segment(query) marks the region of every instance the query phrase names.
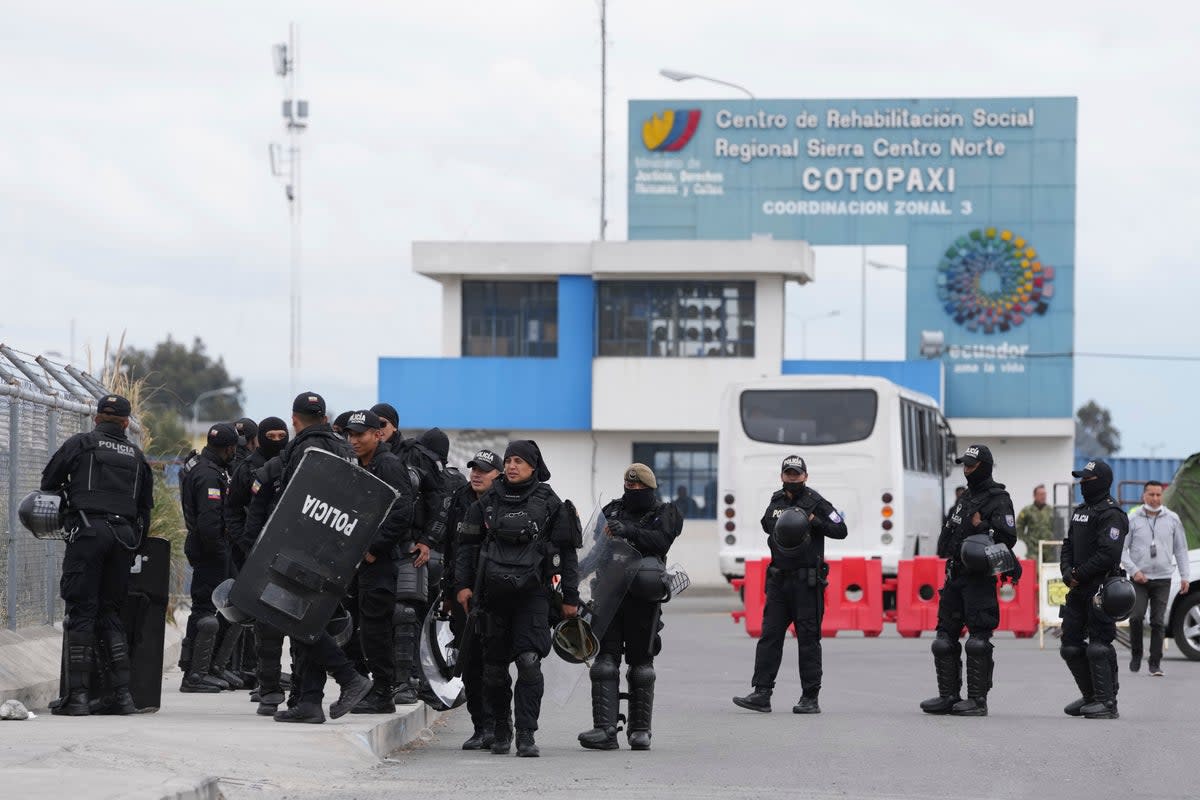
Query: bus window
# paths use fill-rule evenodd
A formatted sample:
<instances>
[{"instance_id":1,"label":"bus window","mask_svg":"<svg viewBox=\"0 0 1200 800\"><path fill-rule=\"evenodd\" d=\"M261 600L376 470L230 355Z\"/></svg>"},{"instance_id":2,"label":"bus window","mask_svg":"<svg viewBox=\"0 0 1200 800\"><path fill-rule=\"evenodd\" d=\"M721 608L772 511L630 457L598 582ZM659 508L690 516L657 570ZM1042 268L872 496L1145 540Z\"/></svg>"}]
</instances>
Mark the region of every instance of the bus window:
<instances>
[{"instance_id":1,"label":"bus window","mask_svg":"<svg viewBox=\"0 0 1200 800\"><path fill-rule=\"evenodd\" d=\"M740 414L744 431L751 440L779 444L804 445L837 444L858 441L868 438L874 429L878 404L876 392L870 389L815 390L746 390L740 396Z\"/></svg>"}]
</instances>

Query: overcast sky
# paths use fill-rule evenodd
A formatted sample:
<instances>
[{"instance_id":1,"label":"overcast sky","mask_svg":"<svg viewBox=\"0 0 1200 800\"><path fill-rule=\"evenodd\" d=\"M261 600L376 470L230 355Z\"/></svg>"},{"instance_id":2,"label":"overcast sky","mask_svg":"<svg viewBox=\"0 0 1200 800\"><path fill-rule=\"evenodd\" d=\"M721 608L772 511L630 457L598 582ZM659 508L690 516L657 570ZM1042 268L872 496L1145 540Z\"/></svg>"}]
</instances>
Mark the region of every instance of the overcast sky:
<instances>
[{"instance_id":1,"label":"overcast sky","mask_svg":"<svg viewBox=\"0 0 1200 800\"><path fill-rule=\"evenodd\" d=\"M299 24L301 95L311 101L311 128L303 137L304 361L301 384L324 392L335 408L373 403L378 355L439 355L440 296L437 284L410 272L412 240L585 240L596 237L599 216L600 84L599 9L592 0L432 3L4 3L0 53L5 89L0 108L0 240L3 244L1 340L26 351L70 353L73 319L77 360L125 330L130 344L147 348L169 334L186 342L199 335L245 382L252 417L288 410L288 224L282 187L268 172L267 143L283 140L279 105L283 87L272 71L271 45L286 38L289 19ZM746 85L760 98L1074 95L1079 97L1076 341L1078 352L1200 355L1196 261L1200 174L1195 132L1200 125L1200 10L1188 4L872 2L838 3L613 0L609 4L609 238L624 239L627 99L736 96L718 85L667 82L656 73L661 66L700 72ZM1200 362L1143 362L1085 357L1076 362L1075 406L1093 398L1112 409L1128 455L1182 456L1200 449L1194 398L1200 390ZM809 323L808 357L857 357L860 344L859 254L854 248L820 248L816 283L789 291L788 356L801 356L799 320L812 308L838 310L840 316ZM868 357L902 358L903 273L872 272L868 290ZM904 265L904 248L874 248L871 258Z\"/></svg>"}]
</instances>

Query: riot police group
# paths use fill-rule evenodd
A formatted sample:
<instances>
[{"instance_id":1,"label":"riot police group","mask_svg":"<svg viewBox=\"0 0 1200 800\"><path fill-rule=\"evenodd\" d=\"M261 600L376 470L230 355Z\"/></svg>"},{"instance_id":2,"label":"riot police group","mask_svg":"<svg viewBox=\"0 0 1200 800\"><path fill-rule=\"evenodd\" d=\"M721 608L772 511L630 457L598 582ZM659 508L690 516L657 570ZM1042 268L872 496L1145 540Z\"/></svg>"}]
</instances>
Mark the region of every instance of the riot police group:
<instances>
[{"instance_id":1,"label":"riot police group","mask_svg":"<svg viewBox=\"0 0 1200 800\"><path fill-rule=\"evenodd\" d=\"M323 723L326 679L339 686L327 716L394 713L397 706L423 701L446 709L464 700L474 729L462 749L533 757L546 680L542 661L554 652L566 662L590 664L592 727L577 736L586 750L617 750L622 721L631 750L650 749L655 688L654 660L662 648L662 606L673 594L665 559L683 527L678 507L662 499L654 472L646 464L633 463L623 472L623 492L584 527L574 505L550 488L551 466L534 440L512 440L501 455L485 448L471 457L465 477L449 464L449 438L437 427L405 439L395 408L385 403L345 413L330 424L322 395L306 391L293 400L290 426L280 417L213 424L202 450L185 459L180 486L192 600L180 657L181 693L210 693L249 688L257 713L283 723ZM151 471L141 451L127 436L131 410L128 399L111 394L98 400L94 430L67 439L44 469L41 490L21 503L21 520L34 532L57 525L66 531L61 593L65 602L63 694L53 713L72 716L140 711L130 691L130 642L123 618L131 565L146 541L154 499ZM928 714L986 717L994 670L992 635L999 623L996 580L1020 580L1013 507L987 447L975 443L958 456L968 486L945 520L936 551L947 562L932 650L938 694L919 705ZM782 461L781 488L771 496L761 522L770 550L762 637L757 644L749 695L732 699L740 708L769 713L788 628L795 630L801 694L792 712L818 715L822 673L821 631L826 580L825 539L845 539L848 525L835 504L808 485L808 463L793 454ZM1116 624L1132 607L1132 590L1119 565L1128 520L1111 495L1112 471L1100 460L1075 473L1085 501L1074 509L1060 568L1070 591L1063 609L1061 654L1082 695L1064 709L1071 716L1117 718ZM290 673L284 672L284 640L290 641ZM621 693L622 658L627 691Z\"/></svg>"}]
</instances>

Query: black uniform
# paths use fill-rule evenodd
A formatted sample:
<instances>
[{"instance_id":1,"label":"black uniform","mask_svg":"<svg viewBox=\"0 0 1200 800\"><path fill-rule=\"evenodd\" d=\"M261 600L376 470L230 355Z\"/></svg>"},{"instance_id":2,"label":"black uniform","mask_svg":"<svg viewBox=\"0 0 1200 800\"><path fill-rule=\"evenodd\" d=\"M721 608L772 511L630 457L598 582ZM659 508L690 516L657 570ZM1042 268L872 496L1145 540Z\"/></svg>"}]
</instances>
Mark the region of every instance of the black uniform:
<instances>
[{"instance_id":1,"label":"black uniform","mask_svg":"<svg viewBox=\"0 0 1200 800\"><path fill-rule=\"evenodd\" d=\"M357 633L351 648L351 657L358 662L359 671L370 675L374 681L376 694L390 702L393 687L401 676L397 675L393 647L393 619L396 601L397 559L408 557L413 541L414 492L407 468L387 447L379 446L370 463L363 467L399 492L390 512L380 526L368 551L373 561L363 560L347 591Z\"/></svg>"},{"instance_id":2,"label":"black uniform","mask_svg":"<svg viewBox=\"0 0 1200 800\"><path fill-rule=\"evenodd\" d=\"M215 642L220 626L211 596L214 589L230 575L229 561L230 557L228 532L225 523L225 500L228 490L229 475L225 464L212 447L205 447L200 453L192 456L185 464L180 489L181 502L187 533L184 550L192 570L191 587L191 611L181 649L180 666L186 682L192 673L203 679L212 667Z\"/></svg>"},{"instance_id":3,"label":"black uniform","mask_svg":"<svg viewBox=\"0 0 1200 800\"><path fill-rule=\"evenodd\" d=\"M921 705L929 713L964 713L969 703L973 713L986 712L986 696L992 685L993 666L991 637L999 622L996 576L991 573L969 573L960 558L962 543L968 536L990 533L994 541L1012 548L1016 541L1015 517L1011 499L1004 486L991 479L991 464L983 462L968 479L968 489L953 506L939 536L937 555L946 559L946 581L940 592L936 636L931 645L940 695ZM961 701L962 672L960 639L964 626L970 634L965 645L968 701ZM971 521L978 512L980 519L978 526Z\"/></svg>"},{"instance_id":4,"label":"black uniform","mask_svg":"<svg viewBox=\"0 0 1200 800\"><path fill-rule=\"evenodd\" d=\"M1111 575L1123 575L1120 559L1124 540L1128 532L1128 517L1114 498L1107 494L1112 479L1103 488L1103 497L1093 497L1073 509L1069 533L1061 548L1060 565L1063 578L1067 583L1078 581L1069 591L1060 612L1062 621L1060 655L1066 662L1082 694L1082 701L1067 707L1067 714L1116 716L1116 699L1119 686L1116 652L1112 644L1116 633L1116 623L1093 607L1092 599L1105 579Z\"/></svg>"},{"instance_id":5,"label":"black uniform","mask_svg":"<svg viewBox=\"0 0 1200 800\"><path fill-rule=\"evenodd\" d=\"M265 715L274 713L274 707L283 702L281 682L283 634L272 626L256 621L254 627L254 635L256 662L256 675L261 704L260 713ZM274 456L268 460L254 473L250 489L251 499L248 505L242 539L247 543L247 553L252 549L274 506L279 493L282 476L282 456Z\"/></svg>"},{"instance_id":6,"label":"black uniform","mask_svg":"<svg viewBox=\"0 0 1200 800\"><path fill-rule=\"evenodd\" d=\"M616 737L619 708L619 664L623 654L628 667L626 677L629 693L628 739L635 749L648 749L650 741L655 679L653 659L661 650L661 603L665 586L661 579L669 549L682 530L683 520L675 504L658 502L654 487L638 490L627 490L625 497L609 502L602 510L610 534L626 541L643 557L639 574L621 602L600 642L600 650L589 671L592 689L593 729L580 734L581 745L594 749L613 749L617 746Z\"/></svg>"},{"instance_id":7,"label":"black uniform","mask_svg":"<svg viewBox=\"0 0 1200 800\"><path fill-rule=\"evenodd\" d=\"M109 663L113 689L127 694L130 671L127 641L121 615L129 585L132 554L148 529L153 501L153 477L142 451L128 439L120 423L100 422L93 431L72 436L55 453L44 469L40 486L43 491L65 490L69 509L68 528L71 532L64 555L60 591L65 604L66 657L71 713L86 713L91 672L97 640Z\"/></svg>"},{"instance_id":8,"label":"black uniform","mask_svg":"<svg viewBox=\"0 0 1200 800\"><path fill-rule=\"evenodd\" d=\"M444 545L444 562L446 566L442 577L441 588L444 597L451 600L451 628L456 637L461 637L465 625L466 615L461 605L454 601L456 593L455 564L462 527L468 510L480 497L469 484L458 488L452 495L447 519L448 533ZM476 733L490 746L494 724L494 719L483 692L482 681L483 662L479 647L466 652L462 670L467 708Z\"/></svg>"},{"instance_id":9,"label":"black uniform","mask_svg":"<svg viewBox=\"0 0 1200 800\"><path fill-rule=\"evenodd\" d=\"M246 523L250 504L254 496L252 490L256 472L264 466L267 459L260 450L256 449L234 460L229 471L230 478L225 507L227 536L229 541L232 566L235 574L240 570L253 545L254 539L247 536Z\"/></svg>"},{"instance_id":10,"label":"black uniform","mask_svg":"<svg viewBox=\"0 0 1200 800\"><path fill-rule=\"evenodd\" d=\"M514 699L508 664L516 661L515 717L519 749L524 738L532 745L532 733L537 730L544 685L539 661L552 649L549 621L551 598L550 578L555 572L561 575L562 602L572 605L579 604L577 551L580 534L579 522L570 503L565 503L538 476L514 485L501 475L465 515L455 566L457 589L475 589L477 568L484 570L479 598L484 614L482 635L484 689L496 720L493 752L506 753L512 742L512 719L508 712Z\"/></svg>"},{"instance_id":11,"label":"black uniform","mask_svg":"<svg viewBox=\"0 0 1200 800\"><path fill-rule=\"evenodd\" d=\"M821 625L823 614L825 576L828 570L824 560L824 538L845 539L849 533L840 513L816 491L802 483L797 492L781 489L773 494L761 520L762 528L767 535L772 559L767 571L766 596L762 635L757 645L752 683L756 690L772 690L782 659L783 647L788 627L794 625L798 648L798 661L803 697L815 701L819 694L822 676ZM812 516L809 540L806 544L789 548L781 547L774 535L775 522L783 512L794 507Z\"/></svg>"}]
</instances>

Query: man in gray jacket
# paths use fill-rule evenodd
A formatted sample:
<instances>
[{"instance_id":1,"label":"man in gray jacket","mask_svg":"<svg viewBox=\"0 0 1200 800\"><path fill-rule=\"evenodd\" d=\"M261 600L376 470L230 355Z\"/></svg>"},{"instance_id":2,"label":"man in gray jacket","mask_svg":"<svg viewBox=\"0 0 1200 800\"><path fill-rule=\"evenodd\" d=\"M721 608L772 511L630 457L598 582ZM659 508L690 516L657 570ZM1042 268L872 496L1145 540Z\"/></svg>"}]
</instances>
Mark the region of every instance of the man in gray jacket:
<instances>
[{"instance_id":1,"label":"man in gray jacket","mask_svg":"<svg viewBox=\"0 0 1200 800\"><path fill-rule=\"evenodd\" d=\"M1180 595L1189 591L1189 557L1184 529L1179 516L1162 505L1163 487L1159 481L1148 481L1144 486L1143 505L1130 514L1129 533L1125 540L1122 555L1122 565L1133 581L1137 600L1129 620L1132 656L1129 670L1136 672L1140 670L1143 642L1143 619L1149 601L1151 637L1149 660L1149 671L1152 676L1163 676L1161 662L1165 630L1164 625L1165 612L1169 602L1172 572L1177 568L1181 579Z\"/></svg>"}]
</instances>

